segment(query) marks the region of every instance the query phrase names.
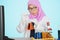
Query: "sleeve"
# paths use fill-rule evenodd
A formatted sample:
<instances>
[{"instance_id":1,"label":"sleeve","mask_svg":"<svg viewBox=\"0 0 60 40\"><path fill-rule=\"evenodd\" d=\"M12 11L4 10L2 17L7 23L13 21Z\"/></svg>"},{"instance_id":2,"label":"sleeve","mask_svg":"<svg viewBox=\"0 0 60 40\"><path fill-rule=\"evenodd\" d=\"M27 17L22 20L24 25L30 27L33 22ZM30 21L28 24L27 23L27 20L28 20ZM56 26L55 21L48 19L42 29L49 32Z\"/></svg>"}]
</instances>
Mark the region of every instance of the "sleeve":
<instances>
[{"instance_id":1,"label":"sleeve","mask_svg":"<svg viewBox=\"0 0 60 40\"><path fill-rule=\"evenodd\" d=\"M24 19L26 19L24 15L22 16L24 17L22 17L20 22L18 26L17 27L17 31L21 33L25 32L26 20Z\"/></svg>"}]
</instances>

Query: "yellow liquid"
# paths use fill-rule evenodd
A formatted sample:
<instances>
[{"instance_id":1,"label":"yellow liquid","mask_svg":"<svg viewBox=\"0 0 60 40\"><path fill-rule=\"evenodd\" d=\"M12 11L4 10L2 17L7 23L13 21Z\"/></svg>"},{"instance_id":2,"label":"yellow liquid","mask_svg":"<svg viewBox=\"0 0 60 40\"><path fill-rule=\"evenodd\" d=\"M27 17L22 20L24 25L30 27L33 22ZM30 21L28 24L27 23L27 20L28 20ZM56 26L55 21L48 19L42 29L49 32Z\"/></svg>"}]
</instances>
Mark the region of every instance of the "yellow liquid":
<instances>
[{"instance_id":1,"label":"yellow liquid","mask_svg":"<svg viewBox=\"0 0 60 40\"><path fill-rule=\"evenodd\" d=\"M33 36L31 40L34 40Z\"/></svg>"}]
</instances>

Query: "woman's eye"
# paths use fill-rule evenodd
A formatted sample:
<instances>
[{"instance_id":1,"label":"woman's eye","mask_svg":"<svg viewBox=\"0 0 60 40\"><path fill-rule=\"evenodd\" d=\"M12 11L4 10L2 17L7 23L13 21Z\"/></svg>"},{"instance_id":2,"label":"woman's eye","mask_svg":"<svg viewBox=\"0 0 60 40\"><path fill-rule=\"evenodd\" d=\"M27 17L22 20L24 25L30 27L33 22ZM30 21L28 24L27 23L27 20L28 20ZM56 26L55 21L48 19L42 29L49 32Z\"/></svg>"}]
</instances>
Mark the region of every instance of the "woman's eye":
<instances>
[{"instance_id":1,"label":"woman's eye","mask_svg":"<svg viewBox=\"0 0 60 40\"><path fill-rule=\"evenodd\" d=\"M29 10L34 8L28 8Z\"/></svg>"},{"instance_id":2,"label":"woman's eye","mask_svg":"<svg viewBox=\"0 0 60 40\"><path fill-rule=\"evenodd\" d=\"M38 7L33 7L36 8Z\"/></svg>"},{"instance_id":3,"label":"woman's eye","mask_svg":"<svg viewBox=\"0 0 60 40\"><path fill-rule=\"evenodd\" d=\"M29 6L28 10L32 10L37 8L38 7L34 7L30 8Z\"/></svg>"}]
</instances>

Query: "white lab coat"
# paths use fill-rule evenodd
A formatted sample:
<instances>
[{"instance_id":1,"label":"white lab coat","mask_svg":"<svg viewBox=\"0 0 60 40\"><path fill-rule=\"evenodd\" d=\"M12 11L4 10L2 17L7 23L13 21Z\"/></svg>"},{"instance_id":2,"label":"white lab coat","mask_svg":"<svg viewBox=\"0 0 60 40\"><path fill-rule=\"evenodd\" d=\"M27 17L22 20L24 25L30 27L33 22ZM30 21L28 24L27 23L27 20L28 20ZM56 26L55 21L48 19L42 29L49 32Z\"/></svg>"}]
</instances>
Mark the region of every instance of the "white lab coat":
<instances>
[{"instance_id":1,"label":"white lab coat","mask_svg":"<svg viewBox=\"0 0 60 40\"><path fill-rule=\"evenodd\" d=\"M42 20L39 22L35 19L29 19L28 15L29 17L29 14L24 14L22 18L20 23L17 28L18 32L26 34L24 35L25 39L27 36L29 39L30 35L30 30L26 30L26 29L28 25L28 23L33 22L35 23L34 28L35 28L35 32L45 32L47 28L50 28L50 26L47 26L47 22L49 22L49 20L47 16L44 16Z\"/></svg>"}]
</instances>

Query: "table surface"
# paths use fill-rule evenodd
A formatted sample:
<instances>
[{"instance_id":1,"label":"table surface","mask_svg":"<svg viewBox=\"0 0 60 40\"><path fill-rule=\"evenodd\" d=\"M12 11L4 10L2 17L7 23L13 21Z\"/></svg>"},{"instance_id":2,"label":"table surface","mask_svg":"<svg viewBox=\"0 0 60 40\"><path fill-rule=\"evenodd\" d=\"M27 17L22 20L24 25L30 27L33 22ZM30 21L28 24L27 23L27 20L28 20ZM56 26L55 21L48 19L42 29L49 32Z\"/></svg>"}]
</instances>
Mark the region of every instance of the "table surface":
<instances>
[{"instance_id":1,"label":"table surface","mask_svg":"<svg viewBox=\"0 0 60 40\"><path fill-rule=\"evenodd\" d=\"M12 39L19 40L31 40L31 38L14 38ZM38 39L40 40L41 40L43 39ZM37 39L33 39L36 40L37 40ZM58 39L53 39L56 40Z\"/></svg>"}]
</instances>

